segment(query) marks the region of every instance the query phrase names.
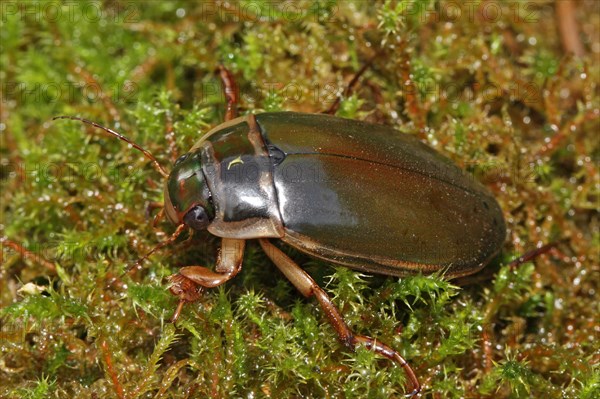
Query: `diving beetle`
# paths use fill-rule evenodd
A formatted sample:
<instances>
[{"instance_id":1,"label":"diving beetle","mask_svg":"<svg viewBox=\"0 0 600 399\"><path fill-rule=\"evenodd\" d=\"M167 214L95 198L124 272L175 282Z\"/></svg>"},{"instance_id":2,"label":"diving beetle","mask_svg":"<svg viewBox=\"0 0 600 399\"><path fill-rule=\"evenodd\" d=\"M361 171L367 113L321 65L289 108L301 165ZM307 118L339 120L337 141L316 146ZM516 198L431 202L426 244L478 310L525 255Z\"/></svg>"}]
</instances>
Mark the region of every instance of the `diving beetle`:
<instances>
[{"instance_id":1,"label":"diving beetle","mask_svg":"<svg viewBox=\"0 0 600 399\"><path fill-rule=\"evenodd\" d=\"M296 263L269 240L277 239L309 255L356 270L392 276L439 272L449 279L476 273L498 253L505 239L505 224L501 208L488 190L449 160L414 137L387 127L328 115L285 112L254 114L237 117L237 96L231 73L223 67L219 68L227 101L226 121L205 134L187 153L178 159L170 173L166 173L150 153L115 131L77 117L56 117L80 120L105 130L141 150L167 179L164 188L164 214L178 228L169 239L150 252L171 242L185 229L205 230L222 239L214 270L201 266L186 266L170 278L170 292L180 299L173 321L177 319L184 304L199 299L203 289L217 287L234 277L241 270L246 240L257 239L267 256L305 297L315 296L342 342L352 350L360 344L396 362L403 367L413 385L411 396L420 393L421 386L413 370L396 350L373 338L353 333L324 290Z\"/></svg>"}]
</instances>

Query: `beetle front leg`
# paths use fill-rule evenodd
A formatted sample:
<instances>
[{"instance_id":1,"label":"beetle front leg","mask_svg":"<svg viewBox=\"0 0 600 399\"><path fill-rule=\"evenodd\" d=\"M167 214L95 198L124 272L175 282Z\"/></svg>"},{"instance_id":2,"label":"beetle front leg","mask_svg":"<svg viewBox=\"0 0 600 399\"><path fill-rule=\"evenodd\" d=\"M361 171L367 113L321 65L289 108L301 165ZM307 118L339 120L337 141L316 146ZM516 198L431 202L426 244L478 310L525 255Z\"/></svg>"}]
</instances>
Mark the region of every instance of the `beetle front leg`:
<instances>
[{"instance_id":1,"label":"beetle front leg","mask_svg":"<svg viewBox=\"0 0 600 399\"><path fill-rule=\"evenodd\" d=\"M223 88L223 92L225 96L226 100L226 104L225 121L227 121L236 118L238 115L238 92L236 83L232 73L226 68L221 64L218 67L219 76L222 82Z\"/></svg>"},{"instance_id":2,"label":"beetle front leg","mask_svg":"<svg viewBox=\"0 0 600 399\"><path fill-rule=\"evenodd\" d=\"M178 273L169 277L171 283L170 292L180 299L179 303L171 321L176 322L184 304L198 300L204 288L211 288L219 286L234 277L241 269L245 245L245 240L223 238L221 241L221 246L218 253L215 271L209 269L201 266L189 266L181 268Z\"/></svg>"},{"instance_id":3,"label":"beetle front leg","mask_svg":"<svg viewBox=\"0 0 600 399\"><path fill-rule=\"evenodd\" d=\"M402 357L399 353L392 348L370 337L355 334L349 329L340 313L323 289L318 286L315 281L290 258L266 239L258 239L265 253L275 264L280 270L305 297L309 297L314 295L319 302L330 322L338 334L340 340L353 351L361 342L367 348L396 362L404 369L414 387L409 396L417 395L421 389L420 384L414 372L410 366Z\"/></svg>"}]
</instances>

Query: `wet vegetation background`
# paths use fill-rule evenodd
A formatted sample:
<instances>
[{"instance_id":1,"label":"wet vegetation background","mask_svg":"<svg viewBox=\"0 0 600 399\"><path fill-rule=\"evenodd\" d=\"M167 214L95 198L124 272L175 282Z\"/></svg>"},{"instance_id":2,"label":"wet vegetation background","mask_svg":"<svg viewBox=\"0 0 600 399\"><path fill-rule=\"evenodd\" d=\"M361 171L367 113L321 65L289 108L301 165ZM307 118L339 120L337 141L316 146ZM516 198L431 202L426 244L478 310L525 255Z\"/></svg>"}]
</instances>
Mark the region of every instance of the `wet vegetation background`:
<instances>
[{"instance_id":1,"label":"wet vegetation background","mask_svg":"<svg viewBox=\"0 0 600 399\"><path fill-rule=\"evenodd\" d=\"M328 1L284 3L258 0L241 2L9 1L1 2L1 137L0 397L11 398L297 398L400 398L408 389L402 369L364 349L349 353L339 342L315 301L302 298L253 243L248 246L242 273L223 287L207 292L200 302L186 307L177 326L168 323L177 302L167 291L167 277L185 264L213 265L218 241L206 234L189 235L151 257L142 270L121 278L122 270L171 234L174 228L164 221L154 228L145 208L162 200L162 178L139 152L93 128L71 121L49 121L55 115L79 115L119 130L151 151L167 169L204 133L222 121L224 100L214 70L220 62L232 70L238 80L243 113L285 110L318 112L328 108L363 64L374 59L354 93L344 97L338 115L387 125L417 136L470 172L494 193L507 217L508 237L499 259L470 281L447 282L439 276L396 279L361 274L288 251L328 291L354 331L374 336L398 349L412 365L424 385L423 398L600 398L599 252L600 4L593 0L561 1ZM508 265L516 256L553 241L558 245L551 251L515 268ZM377 193L365 193L365 206Z\"/></svg>"}]
</instances>

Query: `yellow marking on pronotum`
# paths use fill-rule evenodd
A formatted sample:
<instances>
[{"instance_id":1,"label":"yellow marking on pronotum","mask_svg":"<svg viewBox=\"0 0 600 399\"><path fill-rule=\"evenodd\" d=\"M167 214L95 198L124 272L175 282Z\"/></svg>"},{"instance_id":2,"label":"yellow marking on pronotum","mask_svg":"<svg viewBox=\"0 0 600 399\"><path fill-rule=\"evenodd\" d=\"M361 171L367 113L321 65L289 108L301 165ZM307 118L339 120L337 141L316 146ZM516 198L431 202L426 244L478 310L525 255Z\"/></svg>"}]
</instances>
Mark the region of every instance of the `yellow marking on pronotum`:
<instances>
[{"instance_id":1,"label":"yellow marking on pronotum","mask_svg":"<svg viewBox=\"0 0 600 399\"><path fill-rule=\"evenodd\" d=\"M240 156L238 156L238 157L232 160L228 165L227 170L230 170L231 167L237 164L242 164L244 163Z\"/></svg>"}]
</instances>

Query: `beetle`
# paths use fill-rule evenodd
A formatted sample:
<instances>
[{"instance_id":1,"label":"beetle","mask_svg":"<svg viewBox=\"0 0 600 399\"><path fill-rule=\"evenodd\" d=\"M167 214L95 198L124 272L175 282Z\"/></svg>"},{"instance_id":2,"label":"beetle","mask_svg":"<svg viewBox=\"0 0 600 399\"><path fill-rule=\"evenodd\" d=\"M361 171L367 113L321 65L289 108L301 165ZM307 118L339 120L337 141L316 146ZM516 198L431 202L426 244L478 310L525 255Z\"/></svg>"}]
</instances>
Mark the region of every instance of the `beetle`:
<instances>
[{"instance_id":1,"label":"beetle","mask_svg":"<svg viewBox=\"0 0 600 399\"><path fill-rule=\"evenodd\" d=\"M174 240L184 229L207 230L213 235L222 238L214 270L201 266L186 266L170 277L170 292L180 299L173 318L176 322L184 304L198 300L204 289L220 286L235 276L241 268L246 240L257 239L267 256L305 297L315 297L343 343L353 350L360 344L402 365L414 387L409 395L419 394L421 386L413 370L396 350L373 338L353 333L324 290L298 265L270 240L277 239L311 256L361 271L393 276L440 272L448 278L470 275L481 269L499 252L505 239L506 231L502 210L490 192L449 160L414 137L384 126L322 114L278 112L237 117L237 95L231 74L223 67L219 68L227 100L226 121L202 136L189 152L179 158L170 173L166 173L151 154L115 131L77 117L60 117L80 120L101 128L134 146L150 158L166 180L164 187L164 215L178 227L171 237L148 254Z\"/></svg>"}]
</instances>

